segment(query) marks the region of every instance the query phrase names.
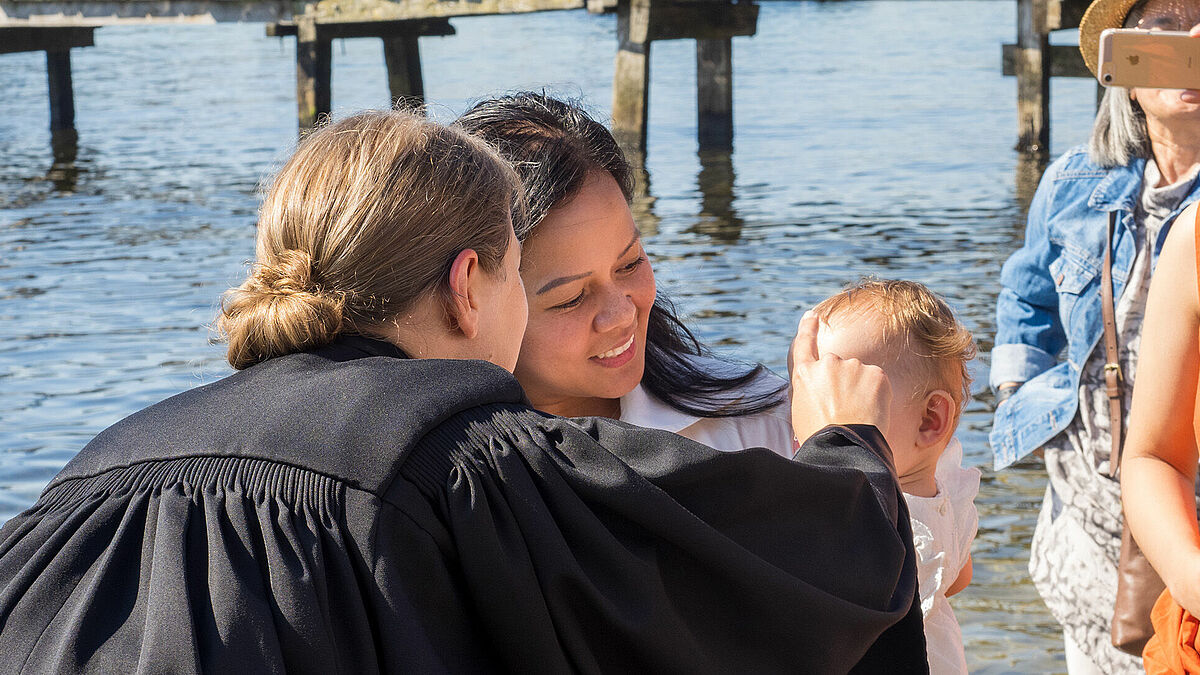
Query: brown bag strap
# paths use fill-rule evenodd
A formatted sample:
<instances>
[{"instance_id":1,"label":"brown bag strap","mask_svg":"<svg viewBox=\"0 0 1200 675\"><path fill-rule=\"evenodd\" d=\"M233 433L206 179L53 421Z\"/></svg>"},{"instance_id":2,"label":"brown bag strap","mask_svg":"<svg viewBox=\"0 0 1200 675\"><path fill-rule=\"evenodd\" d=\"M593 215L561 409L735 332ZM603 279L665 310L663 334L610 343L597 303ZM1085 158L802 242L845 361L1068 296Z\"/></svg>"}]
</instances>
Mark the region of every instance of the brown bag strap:
<instances>
[{"instance_id":1,"label":"brown bag strap","mask_svg":"<svg viewBox=\"0 0 1200 675\"><path fill-rule=\"evenodd\" d=\"M1101 302L1106 360L1104 372L1109 411L1112 445L1110 457L1109 477L1116 477L1121 459L1123 417L1122 412L1122 376L1119 363L1119 356L1115 318L1115 306L1113 294L1112 271L1112 252L1114 232L1118 215L1118 211L1110 211L1102 272L1101 295Z\"/></svg>"}]
</instances>

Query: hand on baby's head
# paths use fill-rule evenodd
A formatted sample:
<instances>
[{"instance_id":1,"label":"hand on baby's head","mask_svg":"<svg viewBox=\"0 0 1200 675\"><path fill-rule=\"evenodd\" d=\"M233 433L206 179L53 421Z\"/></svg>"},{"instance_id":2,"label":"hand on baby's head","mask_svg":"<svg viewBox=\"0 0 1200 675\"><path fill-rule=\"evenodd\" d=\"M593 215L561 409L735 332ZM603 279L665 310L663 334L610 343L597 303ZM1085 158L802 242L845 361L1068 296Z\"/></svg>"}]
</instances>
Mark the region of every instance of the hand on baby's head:
<instances>
[{"instance_id":1,"label":"hand on baby's head","mask_svg":"<svg viewBox=\"0 0 1200 675\"><path fill-rule=\"evenodd\" d=\"M791 400L792 424L796 437L802 441L826 426L833 424L865 424L877 426L883 434L887 433L891 395L891 388L886 374L878 367L864 364L855 359L843 359L836 355L818 353L819 318L810 310L801 320L788 359L792 395Z\"/></svg>"},{"instance_id":2,"label":"hand on baby's head","mask_svg":"<svg viewBox=\"0 0 1200 675\"><path fill-rule=\"evenodd\" d=\"M887 427L880 426L890 446L898 475L916 490L929 491L938 458L952 437L970 380L965 365L974 355L974 342L969 332L958 322L949 306L927 287L912 281L866 280L819 303L815 310L820 318L817 345L819 352L878 366L887 374L892 390Z\"/></svg>"}]
</instances>

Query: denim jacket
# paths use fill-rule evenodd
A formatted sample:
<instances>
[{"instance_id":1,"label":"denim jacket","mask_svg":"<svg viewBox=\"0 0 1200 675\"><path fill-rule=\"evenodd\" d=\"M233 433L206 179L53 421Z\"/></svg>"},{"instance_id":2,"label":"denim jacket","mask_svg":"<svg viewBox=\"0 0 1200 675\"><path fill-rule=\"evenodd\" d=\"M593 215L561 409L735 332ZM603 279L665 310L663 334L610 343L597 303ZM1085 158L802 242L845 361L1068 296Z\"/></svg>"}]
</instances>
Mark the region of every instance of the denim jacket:
<instances>
[{"instance_id":1,"label":"denim jacket","mask_svg":"<svg viewBox=\"0 0 1200 675\"><path fill-rule=\"evenodd\" d=\"M1025 244L1003 264L997 310L997 329L989 379L993 389L1003 382L1024 382L1016 393L997 407L990 436L995 469L1005 468L1038 448L1065 429L1076 414L1081 370L1103 335L1100 284L1109 211L1117 211L1118 217L1113 237L1113 294L1118 299L1129 277L1136 254L1134 208L1139 196L1146 160L1136 159L1126 166L1104 169L1091 162L1082 146L1065 153L1045 171L1029 210ZM1200 195L1199 180L1180 206L1169 215L1153 245L1151 264L1155 263L1173 219Z\"/></svg>"}]
</instances>

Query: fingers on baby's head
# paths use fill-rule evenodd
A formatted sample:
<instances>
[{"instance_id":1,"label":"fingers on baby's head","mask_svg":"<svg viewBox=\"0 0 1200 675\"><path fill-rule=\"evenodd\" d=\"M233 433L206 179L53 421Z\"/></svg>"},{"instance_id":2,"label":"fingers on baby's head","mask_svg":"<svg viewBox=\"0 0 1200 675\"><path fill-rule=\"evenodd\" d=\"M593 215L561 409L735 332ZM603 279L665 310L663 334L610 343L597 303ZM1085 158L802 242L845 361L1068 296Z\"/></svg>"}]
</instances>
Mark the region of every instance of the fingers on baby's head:
<instances>
[{"instance_id":1,"label":"fingers on baby's head","mask_svg":"<svg viewBox=\"0 0 1200 675\"><path fill-rule=\"evenodd\" d=\"M817 340L818 322L817 317L813 311L809 309L802 317L798 325L797 332L788 355L788 368L790 373L796 361L815 360L819 359L817 347Z\"/></svg>"},{"instance_id":2,"label":"fingers on baby's head","mask_svg":"<svg viewBox=\"0 0 1200 675\"><path fill-rule=\"evenodd\" d=\"M917 376L912 379L923 386L955 392L956 403L962 404L969 395L970 378L966 364L974 358L976 350L973 336L957 318L947 302L923 284L914 281L865 278L815 305L812 311L822 324L872 332L883 355L901 371L907 371Z\"/></svg>"}]
</instances>

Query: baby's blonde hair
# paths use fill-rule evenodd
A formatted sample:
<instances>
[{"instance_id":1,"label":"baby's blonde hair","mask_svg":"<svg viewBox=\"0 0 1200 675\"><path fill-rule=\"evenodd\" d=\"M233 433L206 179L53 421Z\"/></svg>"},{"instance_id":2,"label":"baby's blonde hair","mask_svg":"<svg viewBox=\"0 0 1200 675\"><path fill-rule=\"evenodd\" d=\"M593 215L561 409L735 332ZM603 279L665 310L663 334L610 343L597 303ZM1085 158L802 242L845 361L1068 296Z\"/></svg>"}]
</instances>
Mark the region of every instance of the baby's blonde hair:
<instances>
[{"instance_id":1,"label":"baby's blonde hair","mask_svg":"<svg viewBox=\"0 0 1200 675\"><path fill-rule=\"evenodd\" d=\"M896 361L895 365L924 386L924 391L912 392L916 397L938 388L951 392L960 413L970 394L971 379L966 365L976 355L976 346L972 334L958 321L949 305L939 296L921 283L902 280L882 280L867 278L820 302L814 310L820 320L828 324L832 318L858 315L871 322L881 334L883 352Z\"/></svg>"}]
</instances>

